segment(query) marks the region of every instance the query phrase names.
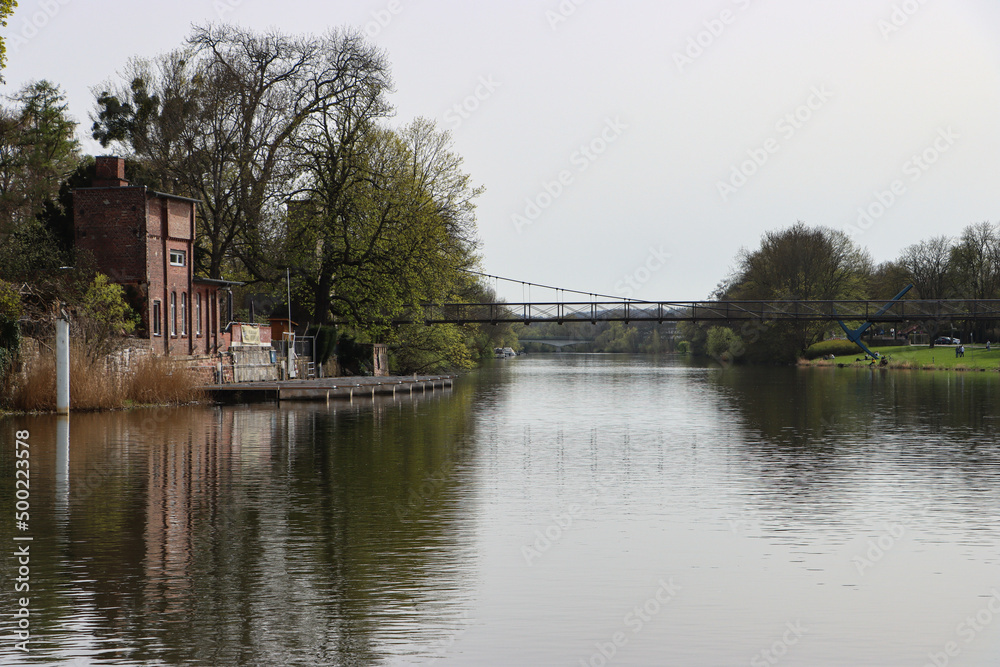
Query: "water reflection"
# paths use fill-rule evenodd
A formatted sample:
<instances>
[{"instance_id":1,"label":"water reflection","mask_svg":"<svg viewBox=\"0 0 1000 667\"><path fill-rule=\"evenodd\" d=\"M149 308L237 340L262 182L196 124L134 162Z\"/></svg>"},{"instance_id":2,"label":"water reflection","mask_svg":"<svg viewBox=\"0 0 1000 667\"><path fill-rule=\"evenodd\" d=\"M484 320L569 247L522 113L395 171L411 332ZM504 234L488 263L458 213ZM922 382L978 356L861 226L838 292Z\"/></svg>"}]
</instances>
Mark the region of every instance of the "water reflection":
<instances>
[{"instance_id":1,"label":"water reflection","mask_svg":"<svg viewBox=\"0 0 1000 667\"><path fill-rule=\"evenodd\" d=\"M467 465L472 426L469 416L471 396L469 387L433 395L379 399L373 404L294 405L156 410L72 417L72 451L55 445L55 423L48 418L19 418L32 431L35 564L32 577L40 632L29 662L45 662L57 656L87 656L96 664L369 664L396 642L408 653L430 657L467 611L462 606L470 594L469 541L473 518L465 503L475 496L459 490L469 483ZM0 651L6 665L19 659L5 645ZM442 588L455 594L442 602ZM4 559L5 581L12 565ZM63 474L68 469L69 493Z\"/></svg>"},{"instance_id":2,"label":"water reflection","mask_svg":"<svg viewBox=\"0 0 1000 667\"><path fill-rule=\"evenodd\" d=\"M42 664L73 657L95 664L149 665L508 664L588 664L613 642L615 664L750 665L794 623L808 629L781 665L920 665L955 636L956 622L980 609L998 581L1000 454L995 431L999 376L987 373L918 373L845 369L723 369L693 366L678 360L610 355L559 355L512 360L459 382L453 391L374 402L193 408L72 416L69 447L61 446L55 418L20 417L0 423L0 439L29 428L32 443L32 601L37 641L28 659L0 644L2 664ZM13 487L11 446L0 450L0 516L9 516ZM963 665L991 658L984 632L962 650ZM639 627L633 610L648 603L654 611ZM11 558L0 558L3 583L14 574ZM0 541L11 542L8 522L0 521ZM668 603L655 597L665 585L672 590Z\"/></svg>"}]
</instances>

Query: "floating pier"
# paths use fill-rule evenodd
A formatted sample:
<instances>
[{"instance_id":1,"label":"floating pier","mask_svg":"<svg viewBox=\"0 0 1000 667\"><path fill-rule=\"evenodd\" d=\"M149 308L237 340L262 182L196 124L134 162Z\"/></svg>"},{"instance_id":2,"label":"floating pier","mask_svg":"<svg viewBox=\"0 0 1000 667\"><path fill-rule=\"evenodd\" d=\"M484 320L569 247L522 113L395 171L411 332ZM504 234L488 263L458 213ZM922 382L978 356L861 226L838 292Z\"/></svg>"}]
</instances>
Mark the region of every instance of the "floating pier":
<instances>
[{"instance_id":1,"label":"floating pier","mask_svg":"<svg viewBox=\"0 0 1000 667\"><path fill-rule=\"evenodd\" d=\"M346 377L300 380L215 384L201 387L209 396L223 402L260 402L272 400L283 401L317 401L374 399L376 395L410 395L430 392L452 387L455 375L431 376L359 377Z\"/></svg>"}]
</instances>

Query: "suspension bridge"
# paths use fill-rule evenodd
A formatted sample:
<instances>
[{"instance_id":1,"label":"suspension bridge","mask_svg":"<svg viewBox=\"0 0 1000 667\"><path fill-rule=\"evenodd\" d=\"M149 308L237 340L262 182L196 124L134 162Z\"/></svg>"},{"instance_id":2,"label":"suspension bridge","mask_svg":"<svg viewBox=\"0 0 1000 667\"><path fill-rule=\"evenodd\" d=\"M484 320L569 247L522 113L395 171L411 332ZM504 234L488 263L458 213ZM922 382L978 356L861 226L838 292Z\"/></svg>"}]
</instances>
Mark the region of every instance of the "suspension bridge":
<instances>
[{"instance_id":1,"label":"suspension bridge","mask_svg":"<svg viewBox=\"0 0 1000 667\"><path fill-rule=\"evenodd\" d=\"M410 315L395 319L393 323L454 324L558 323L639 322L714 322L730 324L746 323L859 321L877 323L921 323L931 329L949 323L1000 320L1000 299L970 299L902 300L901 294L892 299L876 300L799 300L795 299L748 301L731 300L679 301L643 301L577 291L470 272L497 281L502 280L527 286L527 299L521 302L423 304ZM535 301L530 299L530 287L556 291L557 300ZM568 294L586 296L589 300L568 301L563 298Z\"/></svg>"},{"instance_id":2,"label":"suspension bridge","mask_svg":"<svg viewBox=\"0 0 1000 667\"><path fill-rule=\"evenodd\" d=\"M718 322L722 323L767 322L869 321L875 323L914 322L941 322L1000 320L1000 300L946 299L942 300L903 300L892 303L888 300L823 300L647 302L639 301L543 302L506 303L463 303L423 304L417 317L404 316L393 321L398 324L419 323L490 324L519 323L529 325L534 323L601 322Z\"/></svg>"}]
</instances>

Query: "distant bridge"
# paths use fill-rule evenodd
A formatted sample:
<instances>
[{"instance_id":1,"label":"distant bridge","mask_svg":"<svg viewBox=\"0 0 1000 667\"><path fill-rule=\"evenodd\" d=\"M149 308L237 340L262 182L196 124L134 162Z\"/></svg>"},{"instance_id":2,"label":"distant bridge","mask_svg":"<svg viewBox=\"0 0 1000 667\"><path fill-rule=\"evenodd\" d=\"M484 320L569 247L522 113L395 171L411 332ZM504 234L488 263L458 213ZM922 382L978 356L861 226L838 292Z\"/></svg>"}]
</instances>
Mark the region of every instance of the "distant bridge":
<instances>
[{"instance_id":1,"label":"distant bridge","mask_svg":"<svg viewBox=\"0 0 1000 667\"><path fill-rule=\"evenodd\" d=\"M594 339L580 339L558 338L539 338L535 339L519 337L519 343L530 343L550 345L554 347L561 348L584 343L590 343L594 342Z\"/></svg>"},{"instance_id":2,"label":"distant bridge","mask_svg":"<svg viewBox=\"0 0 1000 667\"><path fill-rule=\"evenodd\" d=\"M822 321L921 322L928 326L959 321L1000 320L1000 300L947 299L943 300L904 300L893 302L886 300L819 300L646 302L642 301L492 303L465 304L453 303L422 306L423 317L403 317L393 321L398 324L482 323L486 324L519 323L529 325L533 323L608 322L677 322L688 321L729 323L752 322L811 322Z\"/></svg>"}]
</instances>

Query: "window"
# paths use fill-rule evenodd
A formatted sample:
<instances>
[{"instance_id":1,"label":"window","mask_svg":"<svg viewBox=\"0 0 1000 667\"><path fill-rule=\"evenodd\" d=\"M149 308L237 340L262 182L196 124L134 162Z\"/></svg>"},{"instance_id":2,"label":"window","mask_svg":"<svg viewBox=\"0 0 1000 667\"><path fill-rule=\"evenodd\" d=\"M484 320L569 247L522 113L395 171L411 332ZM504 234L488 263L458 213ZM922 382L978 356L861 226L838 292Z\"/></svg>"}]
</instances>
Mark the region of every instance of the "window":
<instances>
[{"instance_id":1,"label":"window","mask_svg":"<svg viewBox=\"0 0 1000 667\"><path fill-rule=\"evenodd\" d=\"M201 321L202 303L202 297L201 293L197 293L195 303L195 334L200 337L202 333Z\"/></svg>"},{"instance_id":2,"label":"window","mask_svg":"<svg viewBox=\"0 0 1000 667\"><path fill-rule=\"evenodd\" d=\"M181 294L180 321L180 332L182 336L187 335L187 294L183 292Z\"/></svg>"},{"instance_id":3,"label":"window","mask_svg":"<svg viewBox=\"0 0 1000 667\"><path fill-rule=\"evenodd\" d=\"M172 292L170 296L170 311L169 315L170 319L170 336L176 336L176 293Z\"/></svg>"},{"instance_id":4,"label":"window","mask_svg":"<svg viewBox=\"0 0 1000 667\"><path fill-rule=\"evenodd\" d=\"M172 266L186 266L186 250L171 249L169 253L169 261Z\"/></svg>"},{"instance_id":5,"label":"window","mask_svg":"<svg viewBox=\"0 0 1000 667\"><path fill-rule=\"evenodd\" d=\"M154 300L152 307L152 327L154 336L162 336L162 319L161 304L160 300Z\"/></svg>"}]
</instances>

